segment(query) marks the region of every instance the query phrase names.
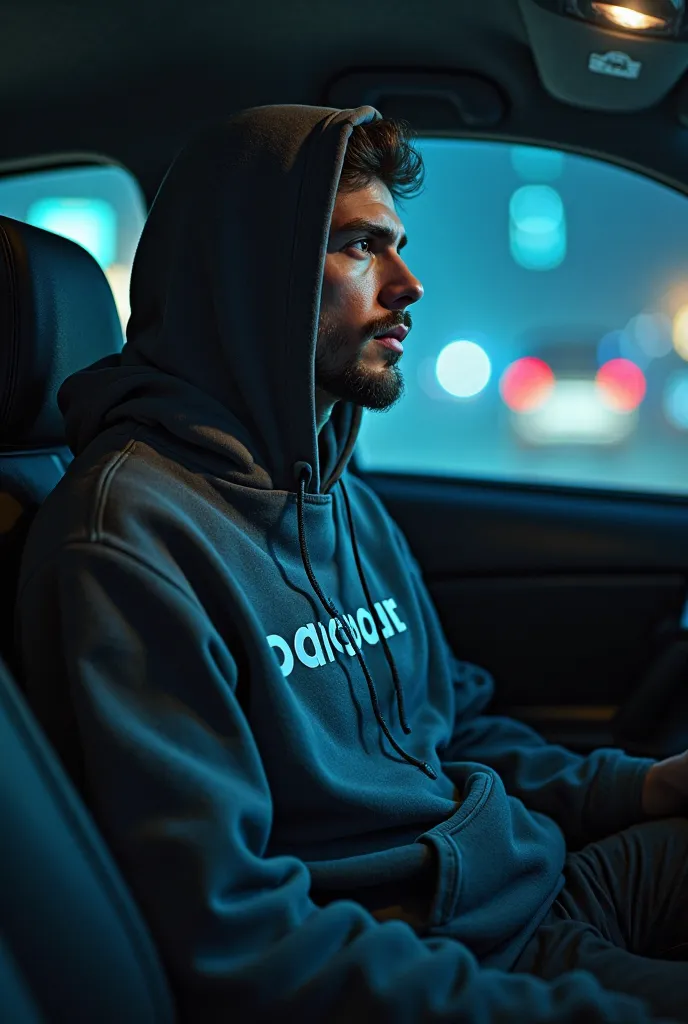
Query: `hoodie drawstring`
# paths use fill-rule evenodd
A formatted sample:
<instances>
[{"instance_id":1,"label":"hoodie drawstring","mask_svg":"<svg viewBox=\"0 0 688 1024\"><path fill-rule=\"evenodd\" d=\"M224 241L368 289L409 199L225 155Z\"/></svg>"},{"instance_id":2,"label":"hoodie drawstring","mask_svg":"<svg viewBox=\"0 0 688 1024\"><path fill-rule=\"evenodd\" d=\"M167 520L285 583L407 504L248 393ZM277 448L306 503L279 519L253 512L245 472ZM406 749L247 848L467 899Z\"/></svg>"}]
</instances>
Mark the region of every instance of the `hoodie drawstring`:
<instances>
[{"instance_id":1,"label":"hoodie drawstring","mask_svg":"<svg viewBox=\"0 0 688 1024\"><path fill-rule=\"evenodd\" d=\"M310 479L311 469L307 463L298 463L296 467L298 473L297 514L299 539L302 561L311 586L327 612L337 623L338 629L344 632L351 647L359 662L368 686L370 698L374 713L381 729L396 752L410 764L418 768L434 781L438 775L429 763L417 758L405 751L393 737L381 711L375 686L364 658L355 641L351 629L332 601L325 595L314 573L306 541L304 515L304 502L306 478ZM349 499L342 482L342 491L344 495L354 555L369 611L373 616L373 606L367 581L364 574L356 539ZM402 687L394 660L386 640L380 632L380 636L388 663L392 672L402 727L406 734L412 732L407 722L404 706Z\"/></svg>"},{"instance_id":2,"label":"hoodie drawstring","mask_svg":"<svg viewBox=\"0 0 688 1024\"><path fill-rule=\"evenodd\" d=\"M361 561L349 498L344 482L340 479L339 483L344 498L353 550L358 572L370 614L373 615L373 603ZM391 671L397 698L398 711L403 731L408 734L412 731L406 717L403 691L396 664L386 638L383 633L379 631L379 637L385 653L386 659Z\"/></svg>"}]
</instances>

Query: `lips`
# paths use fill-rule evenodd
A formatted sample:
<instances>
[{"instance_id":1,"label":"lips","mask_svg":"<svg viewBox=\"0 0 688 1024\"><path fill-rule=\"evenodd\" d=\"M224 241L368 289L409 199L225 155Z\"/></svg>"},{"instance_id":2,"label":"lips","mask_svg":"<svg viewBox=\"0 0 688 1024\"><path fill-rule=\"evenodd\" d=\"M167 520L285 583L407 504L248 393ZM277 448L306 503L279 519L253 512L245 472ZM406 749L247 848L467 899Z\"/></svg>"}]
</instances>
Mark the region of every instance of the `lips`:
<instances>
[{"instance_id":1,"label":"lips","mask_svg":"<svg viewBox=\"0 0 688 1024\"><path fill-rule=\"evenodd\" d=\"M382 346L390 349L401 354L404 351L402 342L395 337L387 335L385 336L377 337L375 340Z\"/></svg>"},{"instance_id":2,"label":"lips","mask_svg":"<svg viewBox=\"0 0 688 1024\"><path fill-rule=\"evenodd\" d=\"M390 329L389 329L376 336L377 340L392 338L401 343L402 344L409 332L409 328L403 325L399 325Z\"/></svg>"}]
</instances>

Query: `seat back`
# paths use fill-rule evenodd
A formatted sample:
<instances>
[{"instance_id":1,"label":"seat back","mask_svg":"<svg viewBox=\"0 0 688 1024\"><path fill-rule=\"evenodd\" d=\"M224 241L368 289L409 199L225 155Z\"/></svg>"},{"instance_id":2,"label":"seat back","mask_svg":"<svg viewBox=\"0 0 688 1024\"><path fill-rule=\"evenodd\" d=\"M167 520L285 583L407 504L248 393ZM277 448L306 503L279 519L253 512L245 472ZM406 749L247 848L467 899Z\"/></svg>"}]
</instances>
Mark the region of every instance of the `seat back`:
<instances>
[{"instance_id":1,"label":"seat back","mask_svg":"<svg viewBox=\"0 0 688 1024\"><path fill-rule=\"evenodd\" d=\"M0 1017L15 1024L68 1024L165 1024L174 1020L173 1001L158 957L140 913L97 829L0 659L0 925Z\"/></svg>"},{"instance_id":2,"label":"seat back","mask_svg":"<svg viewBox=\"0 0 688 1024\"><path fill-rule=\"evenodd\" d=\"M13 641L13 608L22 550L34 513L62 475L71 458L57 401L58 388L71 373L122 349L123 336L114 300L103 271L88 252L72 241L0 215L0 651L11 666L16 668Z\"/></svg>"}]
</instances>

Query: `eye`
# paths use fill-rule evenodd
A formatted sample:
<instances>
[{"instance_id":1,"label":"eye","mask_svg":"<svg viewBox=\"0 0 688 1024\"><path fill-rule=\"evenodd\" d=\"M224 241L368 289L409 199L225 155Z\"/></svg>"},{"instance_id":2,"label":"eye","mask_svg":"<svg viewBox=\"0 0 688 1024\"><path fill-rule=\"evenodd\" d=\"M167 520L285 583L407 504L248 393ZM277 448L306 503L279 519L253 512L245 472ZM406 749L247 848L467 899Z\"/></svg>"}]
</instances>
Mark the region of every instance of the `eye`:
<instances>
[{"instance_id":1,"label":"eye","mask_svg":"<svg viewBox=\"0 0 688 1024\"><path fill-rule=\"evenodd\" d=\"M347 248L353 248L359 246L365 246L366 248L359 249L358 251L368 255L371 251L371 243L369 239L363 238L354 241L348 244Z\"/></svg>"}]
</instances>

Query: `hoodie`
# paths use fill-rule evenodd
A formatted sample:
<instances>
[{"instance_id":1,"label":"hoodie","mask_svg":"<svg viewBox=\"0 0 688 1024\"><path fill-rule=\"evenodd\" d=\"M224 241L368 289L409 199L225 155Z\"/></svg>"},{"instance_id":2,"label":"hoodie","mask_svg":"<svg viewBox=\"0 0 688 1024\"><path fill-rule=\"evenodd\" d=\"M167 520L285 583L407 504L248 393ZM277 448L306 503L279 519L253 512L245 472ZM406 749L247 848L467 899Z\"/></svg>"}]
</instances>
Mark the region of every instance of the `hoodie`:
<instances>
[{"instance_id":1,"label":"hoodie","mask_svg":"<svg viewBox=\"0 0 688 1024\"><path fill-rule=\"evenodd\" d=\"M123 351L67 379L58 395L75 461L38 514L26 548L18 600L18 635L32 704L96 817L146 915L168 969L182 1018L196 1022L234 1021L483 1022L511 1019L535 1021L648 1021L641 1003L603 990L592 976L578 972L548 983L509 970L558 896L568 842L578 845L640 821L642 780L650 763L608 748L585 758L547 744L523 724L485 714L494 688L488 673L455 659L407 543L374 493L348 469L362 409L340 402L318 438L314 403L314 357L328 228L351 126L380 117L370 106L351 110L286 105L252 109L205 130L180 153L160 187L138 247L132 278L132 314Z\"/></svg>"}]
</instances>

